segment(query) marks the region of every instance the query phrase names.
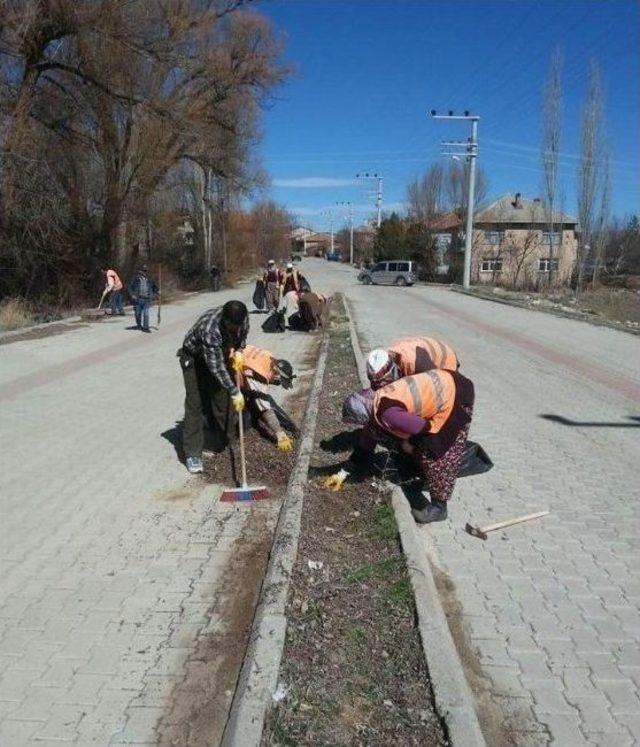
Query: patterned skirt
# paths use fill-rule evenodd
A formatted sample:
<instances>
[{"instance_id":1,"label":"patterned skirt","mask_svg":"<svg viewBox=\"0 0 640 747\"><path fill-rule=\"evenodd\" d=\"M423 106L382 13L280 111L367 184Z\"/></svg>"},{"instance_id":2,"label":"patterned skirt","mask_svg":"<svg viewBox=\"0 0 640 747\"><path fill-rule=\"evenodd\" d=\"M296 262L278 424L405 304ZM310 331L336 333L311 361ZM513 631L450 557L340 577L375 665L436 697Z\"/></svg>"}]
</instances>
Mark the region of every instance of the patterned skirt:
<instances>
[{"instance_id":1,"label":"patterned skirt","mask_svg":"<svg viewBox=\"0 0 640 747\"><path fill-rule=\"evenodd\" d=\"M432 459L424 453L420 453L417 460L422 475L425 481L425 489L429 492L431 500L447 501L451 498L458 473L460 462L464 453L470 426L469 422L460 432L451 447L438 459ZM465 411L471 416L473 407L465 407Z\"/></svg>"}]
</instances>

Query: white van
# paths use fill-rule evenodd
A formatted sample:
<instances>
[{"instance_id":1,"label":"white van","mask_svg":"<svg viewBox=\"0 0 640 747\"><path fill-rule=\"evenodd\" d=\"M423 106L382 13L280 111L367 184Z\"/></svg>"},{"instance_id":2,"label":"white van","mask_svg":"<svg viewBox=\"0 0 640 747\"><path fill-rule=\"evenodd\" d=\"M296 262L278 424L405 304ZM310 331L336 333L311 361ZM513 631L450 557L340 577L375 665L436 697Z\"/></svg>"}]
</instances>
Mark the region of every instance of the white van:
<instances>
[{"instance_id":1,"label":"white van","mask_svg":"<svg viewBox=\"0 0 640 747\"><path fill-rule=\"evenodd\" d=\"M373 267L368 270L364 270L360 273L359 278L363 284L368 285L372 284L385 285L410 286L413 285L416 279L416 263L412 261L398 260L386 261L376 263Z\"/></svg>"}]
</instances>

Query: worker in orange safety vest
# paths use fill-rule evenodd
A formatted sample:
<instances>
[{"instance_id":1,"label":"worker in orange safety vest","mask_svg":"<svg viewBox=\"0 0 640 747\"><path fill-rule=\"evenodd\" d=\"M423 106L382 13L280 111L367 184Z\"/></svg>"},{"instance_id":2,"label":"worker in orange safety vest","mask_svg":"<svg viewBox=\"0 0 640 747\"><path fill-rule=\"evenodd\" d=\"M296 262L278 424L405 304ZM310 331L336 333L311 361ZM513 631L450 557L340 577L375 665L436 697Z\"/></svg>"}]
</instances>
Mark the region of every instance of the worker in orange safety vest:
<instances>
[{"instance_id":1,"label":"worker in orange safety vest","mask_svg":"<svg viewBox=\"0 0 640 747\"><path fill-rule=\"evenodd\" d=\"M415 336L402 338L391 343L386 350L379 348L371 351L367 359L367 374L373 389L377 389L400 378L426 372L435 369L458 371L459 363L456 353L450 345L433 338Z\"/></svg>"},{"instance_id":2,"label":"worker in orange safety vest","mask_svg":"<svg viewBox=\"0 0 640 747\"><path fill-rule=\"evenodd\" d=\"M286 389L291 388L294 376L292 368L288 361L276 358L267 350L248 344L242 351L231 352L231 366L240 373L240 389L245 396L250 409L256 420L259 428L265 432L267 436L275 440L279 449L283 451L292 451L294 444L292 438L286 433L271 405L268 393L268 385L280 385Z\"/></svg>"},{"instance_id":3,"label":"worker in orange safety vest","mask_svg":"<svg viewBox=\"0 0 640 747\"><path fill-rule=\"evenodd\" d=\"M343 406L343 420L349 424L362 426L358 444L350 459L354 466L370 464L376 444L383 438L392 437L400 449L410 456L430 496L430 503L426 499L421 488L409 498L414 518L421 524L444 520L447 516L447 501L451 498L467 439L473 412L474 388L471 381L456 371L434 370L402 378L375 391L367 390L349 395ZM325 480L326 487L338 490L351 472L342 469Z\"/></svg>"}]
</instances>

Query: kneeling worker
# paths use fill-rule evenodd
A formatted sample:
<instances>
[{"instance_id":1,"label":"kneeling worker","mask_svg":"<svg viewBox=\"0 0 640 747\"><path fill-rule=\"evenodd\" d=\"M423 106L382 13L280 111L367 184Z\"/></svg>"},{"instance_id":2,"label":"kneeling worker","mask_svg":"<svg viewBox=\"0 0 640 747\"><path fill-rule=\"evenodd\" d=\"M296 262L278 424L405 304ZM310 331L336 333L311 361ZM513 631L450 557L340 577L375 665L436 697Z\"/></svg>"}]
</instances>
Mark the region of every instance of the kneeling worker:
<instances>
[{"instance_id":1,"label":"kneeling worker","mask_svg":"<svg viewBox=\"0 0 640 747\"><path fill-rule=\"evenodd\" d=\"M241 374L241 390L259 426L268 436L276 441L278 448L283 451L291 451L294 445L293 441L283 429L270 403L267 391L270 384L280 385L287 389L292 387L293 373L290 364L284 360L278 360L268 351L248 344L242 352L242 357L232 356L234 370L240 368Z\"/></svg>"},{"instance_id":2,"label":"kneeling worker","mask_svg":"<svg viewBox=\"0 0 640 747\"><path fill-rule=\"evenodd\" d=\"M456 354L451 346L434 338L422 337L405 337L392 342L387 349L374 349L367 358L367 374L373 389L378 389L400 378L426 372L435 369L441 369L457 371L460 365Z\"/></svg>"},{"instance_id":3,"label":"kneeling worker","mask_svg":"<svg viewBox=\"0 0 640 747\"><path fill-rule=\"evenodd\" d=\"M447 519L447 501L451 498L472 419L474 396L473 382L456 372L441 370L432 371L403 378L378 390L371 397L369 392L351 394L344 404L343 419L348 423L363 426L358 445L350 460L355 464L370 461L380 433L391 436L402 450L410 455L430 495L431 503L427 502L421 491L411 499L413 516L418 523L429 523ZM325 485L338 491L349 473L344 469L325 480Z\"/></svg>"},{"instance_id":4,"label":"kneeling worker","mask_svg":"<svg viewBox=\"0 0 640 747\"><path fill-rule=\"evenodd\" d=\"M237 359L241 360L241 351L245 347L249 328L249 316L246 306L240 301L234 300L226 303L222 307L209 309L196 322L188 332L178 353L185 386L185 413L183 427L183 443L188 471L193 474L203 472L202 451L204 443L203 414L207 415L223 447L236 436L237 414L244 409L245 399L228 371L227 362L233 352Z\"/></svg>"}]
</instances>

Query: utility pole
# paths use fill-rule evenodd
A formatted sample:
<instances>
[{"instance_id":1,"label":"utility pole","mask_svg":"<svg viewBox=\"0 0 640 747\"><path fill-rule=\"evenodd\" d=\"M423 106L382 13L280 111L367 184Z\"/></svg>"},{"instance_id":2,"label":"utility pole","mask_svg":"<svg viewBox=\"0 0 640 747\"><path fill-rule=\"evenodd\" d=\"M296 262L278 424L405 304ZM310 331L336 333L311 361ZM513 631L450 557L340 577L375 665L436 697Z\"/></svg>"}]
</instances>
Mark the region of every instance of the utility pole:
<instances>
[{"instance_id":1,"label":"utility pole","mask_svg":"<svg viewBox=\"0 0 640 747\"><path fill-rule=\"evenodd\" d=\"M336 205L346 206L348 209L348 214L350 226L350 264L353 265L354 243L353 238L354 238L353 215L353 203L349 201L343 201L341 202L336 202Z\"/></svg>"},{"instance_id":2,"label":"utility pole","mask_svg":"<svg viewBox=\"0 0 640 747\"><path fill-rule=\"evenodd\" d=\"M377 216L377 227L379 228L381 224L381 212L383 192L383 176L376 173L371 174L367 172L362 174L356 174L356 179L365 179L369 180L373 179L377 180L376 204Z\"/></svg>"},{"instance_id":3,"label":"utility pole","mask_svg":"<svg viewBox=\"0 0 640 747\"><path fill-rule=\"evenodd\" d=\"M471 131L471 136L466 143L449 142L445 145L466 145L466 158L469 163L468 200L466 220L465 251L463 281L463 287L467 290L470 286L472 243L473 219L475 192L475 178L477 151L477 136L479 116L466 111L461 115L455 115L453 111L449 111L446 115L438 115L435 109L430 111L431 115L434 119L457 120L470 121L472 126ZM455 157L460 157L461 153L449 153Z\"/></svg>"},{"instance_id":4,"label":"utility pole","mask_svg":"<svg viewBox=\"0 0 640 747\"><path fill-rule=\"evenodd\" d=\"M321 215L329 217L330 224L331 246L330 250L332 254L334 251L334 230L333 215L333 211L330 210L326 211L321 211Z\"/></svg>"}]
</instances>

